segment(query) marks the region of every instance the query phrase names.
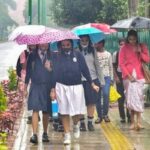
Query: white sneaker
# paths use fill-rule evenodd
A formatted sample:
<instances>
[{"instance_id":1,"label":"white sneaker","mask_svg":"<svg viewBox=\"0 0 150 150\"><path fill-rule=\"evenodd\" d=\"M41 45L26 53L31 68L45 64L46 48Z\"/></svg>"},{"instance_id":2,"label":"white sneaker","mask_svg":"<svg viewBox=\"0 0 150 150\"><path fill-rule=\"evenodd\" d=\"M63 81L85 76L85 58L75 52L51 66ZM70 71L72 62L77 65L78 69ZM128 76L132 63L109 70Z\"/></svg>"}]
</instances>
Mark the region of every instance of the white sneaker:
<instances>
[{"instance_id":1,"label":"white sneaker","mask_svg":"<svg viewBox=\"0 0 150 150\"><path fill-rule=\"evenodd\" d=\"M78 139L80 136L80 130L79 125L74 125L73 128L73 133L75 138Z\"/></svg>"},{"instance_id":2,"label":"white sneaker","mask_svg":"<svg viewBox=\"0 0 150 150\"><path fill-rule=\"evenodd\" d=\"M71 142L71 137L70 133L65 133L64 136L64 142L62 142L66 145L70 144Z\"/></svg>"}]
</instances>

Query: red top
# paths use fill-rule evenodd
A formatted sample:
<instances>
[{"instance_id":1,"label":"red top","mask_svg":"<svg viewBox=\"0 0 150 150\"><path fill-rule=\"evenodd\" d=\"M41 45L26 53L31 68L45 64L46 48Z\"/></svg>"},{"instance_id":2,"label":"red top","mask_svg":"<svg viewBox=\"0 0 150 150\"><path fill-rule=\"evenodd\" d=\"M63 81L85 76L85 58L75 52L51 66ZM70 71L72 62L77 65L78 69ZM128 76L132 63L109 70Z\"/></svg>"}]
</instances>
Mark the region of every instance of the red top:
<instances>
[{"instance_id":1,"label":"red top","mask_svg":"<svg viewBox=\"0 0 150 150\"><path fill-rule=\"evenodd\" d=\"M119 53L119 65L121 69L123 77L123 79L125 79L129 76L127 75L132 75L133 69L135 69L137 75L137 79L143 79L144 77L143 71L142 68L142 62L148 62L146 63L150 62L150 59L148 49L146 45L144 44L140 44L142 52L140 53L135 52L135 46L132 45L128 43L126 43L121 49Z\"/></svg>"}]
</instances>

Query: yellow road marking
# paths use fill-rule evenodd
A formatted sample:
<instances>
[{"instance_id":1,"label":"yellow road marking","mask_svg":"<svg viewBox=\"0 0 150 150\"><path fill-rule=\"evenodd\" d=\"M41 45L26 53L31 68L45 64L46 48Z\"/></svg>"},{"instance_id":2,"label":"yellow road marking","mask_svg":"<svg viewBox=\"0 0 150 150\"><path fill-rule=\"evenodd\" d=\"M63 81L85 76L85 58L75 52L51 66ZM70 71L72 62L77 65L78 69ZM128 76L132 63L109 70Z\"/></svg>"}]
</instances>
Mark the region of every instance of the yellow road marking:
<instances>
[{"instance_id":1,"label":"yellow road marking","mask_svg":"<svg viewBox=\"0 0 150 150\"><path fill-rule=\"evenodd\" d=\"M102 122L101 125L102 132L103 132L105 136L109 143L112 150L134 150L134 146L133 145L122 132L111 123L106 123Z\"/></svg>"}]
</instances>

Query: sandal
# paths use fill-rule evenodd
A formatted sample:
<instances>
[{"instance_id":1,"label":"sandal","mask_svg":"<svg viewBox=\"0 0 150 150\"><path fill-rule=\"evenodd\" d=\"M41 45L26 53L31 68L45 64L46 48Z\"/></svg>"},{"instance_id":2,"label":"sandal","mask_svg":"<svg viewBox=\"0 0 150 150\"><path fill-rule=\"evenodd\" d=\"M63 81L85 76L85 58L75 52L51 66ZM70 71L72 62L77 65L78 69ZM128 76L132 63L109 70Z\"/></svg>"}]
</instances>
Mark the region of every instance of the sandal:
<instances>
[{"instance_id":1,"label":"sandal","mask_svg":"<svg viewBox=\"0 0 150 150\"><path fill-rule=\"evenodd\" d=\"M105 122L110 122L110 120L108 116L105 116L104 119Z\"/></svg>"},{"instance_id":2,"label":"sandal","mask_svg":"<svg viewBox=\"0 0 150 150\"><path fill-rule=\"evenodd\" d=\"M95 124L100 124L103 120L100 118L99 118L95 120Z\"/></svg>"}]
</instances>

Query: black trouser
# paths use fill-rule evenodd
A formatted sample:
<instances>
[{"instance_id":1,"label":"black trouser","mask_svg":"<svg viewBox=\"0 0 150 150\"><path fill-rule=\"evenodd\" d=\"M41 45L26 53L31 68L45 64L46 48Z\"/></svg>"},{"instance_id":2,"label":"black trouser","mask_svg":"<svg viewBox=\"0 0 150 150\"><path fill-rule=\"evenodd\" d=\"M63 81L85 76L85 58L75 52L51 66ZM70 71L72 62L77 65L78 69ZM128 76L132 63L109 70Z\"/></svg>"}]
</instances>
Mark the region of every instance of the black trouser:
<instances>
[{"instance_id":1,"label":"black trouser","mask_svg":"<svg viewBox=\"0 0 150 150\"><path fill-rule=\"evenodd\" d=\"M118 78L119 76L120 83L116 83L117 90L118 92L121 96L121 98L119 98L118 103L119 112L120 116L121 119L125 119L126 117L125 116L127 115L127 118L130 119L130 115L128 109L126 109L126 115L125 114L124 104L125 102L124 88L123 84L122 75L120 72L117 72Z\"/></svg>"}]
</instances>

